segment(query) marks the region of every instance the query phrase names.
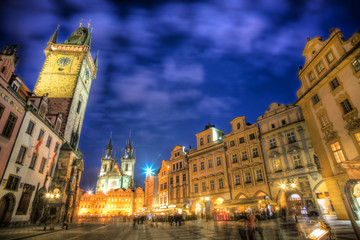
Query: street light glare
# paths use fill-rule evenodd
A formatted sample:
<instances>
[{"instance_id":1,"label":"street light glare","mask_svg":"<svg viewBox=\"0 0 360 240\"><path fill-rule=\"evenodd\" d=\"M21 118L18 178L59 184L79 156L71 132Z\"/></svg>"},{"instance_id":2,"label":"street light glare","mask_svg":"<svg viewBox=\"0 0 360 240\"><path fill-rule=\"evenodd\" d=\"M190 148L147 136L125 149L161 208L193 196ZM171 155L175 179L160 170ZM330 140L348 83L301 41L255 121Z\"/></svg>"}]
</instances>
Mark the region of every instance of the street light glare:
<instances>
[{"instance_id":1,"label":"street light glare","mask_svg":"<svg viewBox=\"0 0 360 240\"><path fill-rule=\"evenodd\" d=\"M148 176L149 175L153 175L154 173L154 168L153 170L152 166L146 166L145 170L145 174Z\"/></svg>"}]
</instances>

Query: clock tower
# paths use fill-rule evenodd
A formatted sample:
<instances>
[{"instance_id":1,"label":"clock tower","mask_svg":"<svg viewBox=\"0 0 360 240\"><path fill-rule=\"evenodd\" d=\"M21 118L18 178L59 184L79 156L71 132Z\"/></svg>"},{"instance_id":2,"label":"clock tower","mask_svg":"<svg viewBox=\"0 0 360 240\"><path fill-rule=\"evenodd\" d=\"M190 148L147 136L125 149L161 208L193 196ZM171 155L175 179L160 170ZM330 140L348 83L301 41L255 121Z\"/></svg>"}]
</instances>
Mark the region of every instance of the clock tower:
<instances>
[{"instance_id":1,"label":"clock tower","mask_svg":"<svg viewBox=\"0 0 360 240\"><path fill-rule=\"evenodd\" d=\"M63 43L57 43L58 28L50 39L44 51L46 56L45 61L34 89L34 93L39 96L48 94L49 103L49 110L48 114L53 114L61 112L64 120L61 127L61 131L66 139L75 150L77 147L81 130L92 81L96 76L98 61L98 55L94 61L90 53L91 33L88 27L79 26Z\"/></svg>"}]
</instances>

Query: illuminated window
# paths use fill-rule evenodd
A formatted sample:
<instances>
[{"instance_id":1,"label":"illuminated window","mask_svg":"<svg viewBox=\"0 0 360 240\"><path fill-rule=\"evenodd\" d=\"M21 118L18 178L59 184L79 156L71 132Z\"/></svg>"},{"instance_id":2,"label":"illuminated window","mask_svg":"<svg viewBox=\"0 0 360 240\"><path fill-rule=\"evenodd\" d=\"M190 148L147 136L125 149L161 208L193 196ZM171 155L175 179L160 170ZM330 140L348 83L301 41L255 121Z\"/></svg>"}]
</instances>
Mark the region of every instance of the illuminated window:
<instances>
[{"instance_id":1,"label":"illuminated window","mask_svg":"<svg viewBox=\"0 0 360 240\"><path fill-rule=\"evenodd\" d=\"M299 154L295 154L297 155L292 155L292 157L294 164L295 168L299 168L302 167L302 162Z\"/></svg>"},{"instance_id":2,"label":"illuminated window","mask_svg":"<svg viewBox=\"0 0 360 240\"><path fill-rule=\"evenodd\" d=\"M308 75L309 80L312 81L315 79L313 72L311 71Z\"/></svg>"},{"instance_id":3,"label":"illuminated window","mask_svg":"<svg viewBox=\"0 0 360 240\"><path fill-rule=\"evenodd\" d=\"M347 99L342 102L340 104L342 108L344 114L346 114L352 111L353 109L348 99Z\"/></svg>"},{"instance_id":4,"label":"illuminated window","mask_svg":"<svg viewBox=\"0 0 360 240\"><path fill-rule=\"evenodd\" d=\"M281 166L281 162L280 159L275 159L274 162L274 167L275 171L281 171L282 170Z\"/></svg>"},{"instance_id":5,"label":"illuminated window","mask_svg":"<svg viewBox=\"0 0 360 240\"><path fill-rule=\"evenodd\" d=\"M333 153L337 163L340 163L345 161L345 157L342 150L340 145L339 142L334 142L336 143L331 144L331 149Z\"/></svg>"},{"instance_id":6,"label":"illuminated window","mask_svg":"<svg viewBox=\"0 0 360 240\"><path fill-rule=\"evenodd\" d=\"M321 123L322 127L327 127L325 126L329 125L329 121L326 114L324 114L320 116L319 119Z\"/></svg>"},{"instance_id":7,"label":"illuminated window","mask_svg":"<svg viewBox=\"0 0 360 240\"><path fill-rule=\"evenodd\" d=\"M352 64L356 72L358 72L360 69L360 57L356 59Z\"/></svg>"},{"instance_id":8,"label":"illuminated window","mask_svg":"<svg viewBox=\"0 0 360 240\"><path fill-rule=\"evenodd\" d=\"M236 174L235 177L235 185L240 185L241 184L240 175L241 174Z\"/></svg>"},{"instance_id":9,"label":"illuminated window","mask_svg":"<svg viewBox=\"0 0 360 240\"><path fill-rule=\"evenodd\" d=\"M359 146L360 146L360 133L355 133L355 137Z\"/></svg>"},{"instance_id":10,"label":"illuminated window","mask_svg":"<svg viewBox=\"0 0 360 240\"><path fill-rule=\"evenodd\" d=\"M329 63L331 63L334 59L334 57L332 53L333 52L329 52L326 56L326 58L328 62Z\"/></svg>"},{"instance_id":11,"label":"illuminated window","mask_svg":"<svg viewBox=\"0 0 360 240\"><path fill-rule=\"evenodd\" d=\"M316 69L318 73L320 73L324 70L324 66L323 66L322 62L320 62L316 65Z\"/></svg>"},{"instance_id":12,"label":"illuminated window","mask_svg":"<svg viewBox=\"0 0 360 240\"><path fill-rule=\"evenodd\" d=\"M340 86L340 84L338 80L336 79L338 78L333 78L335 79L331 80L329 84L330 84L331 90L333 90Z\"/></svg>"}]
</instances>

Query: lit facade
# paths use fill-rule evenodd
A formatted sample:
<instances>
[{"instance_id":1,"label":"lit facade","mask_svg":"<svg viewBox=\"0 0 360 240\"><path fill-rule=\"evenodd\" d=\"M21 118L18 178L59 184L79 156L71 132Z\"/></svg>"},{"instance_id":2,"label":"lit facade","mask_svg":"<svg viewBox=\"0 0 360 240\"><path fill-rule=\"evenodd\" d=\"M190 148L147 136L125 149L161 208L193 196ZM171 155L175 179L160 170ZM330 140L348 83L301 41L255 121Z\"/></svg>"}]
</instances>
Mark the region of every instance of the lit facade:
<instances>
[{"instance_id":1,"label":"lit facade","mask_svg":"<svg viewBox=\"0 0 360 240\"><path fill-rule=\"evenodd\" d=\"M298 75L302 85L297 92L298 99L297 103L302 109L303 113L316 154L319 160L324 180L338 219L349 219L345 206L346 202L341 198L347 198L353 214L359 219L360 215L360 197L358 180L360 175L360 120L359 116L360 102L360 87L359 83L360 73L360 32L356 33L346 40L339 29L332 29L329 38L324 40L320 36L308 41L303 52L305 59L304 67L300 67Z\"/></svg>"},{"instance_id":2,"label":"lit facade","mask_svg":"<svg viewBox=\"0 0 360 240\"><path fill-rule=\"evenodd\" d=\"M286 208L290 214L295 213L300 214L302 208L305 206L310 214L320 214L320 210L325 214L332 214L331 200L328 196L328 192L324 183L320 172L314 161L314 150L300 106L272 103L262 116L257 119L261 135L261 142L267 173L271 197L278 205L281 208Z\"/></svg>"},{"instance_id":3,"label":"lit facade","mask_svg":"<svg viewBox=\"0 0 360 240\"><path fill-rule=\"evenodd\" d=\"M168 176L169 170L169 161L162 160L162 165L160 169L158 174L159 184L159 193L158 197L159 201L158 203L159 207L169 206L169 198L168 194L169 190L169 180Z\"/></svg>"},{"instance_id":4,"label":"lit facade","mask_svg":"<svg viewBox=\"0 0 360 240\"><path fill-rule=\"evenodd\" d=\"M152 211L158 204L159 200L158 195L159 197L159 181L158 174L156 171L155 173L149 174L146 176L145 185L145 198L144 207L145 207L147 211Z\"/></svg>"}]
</instances>

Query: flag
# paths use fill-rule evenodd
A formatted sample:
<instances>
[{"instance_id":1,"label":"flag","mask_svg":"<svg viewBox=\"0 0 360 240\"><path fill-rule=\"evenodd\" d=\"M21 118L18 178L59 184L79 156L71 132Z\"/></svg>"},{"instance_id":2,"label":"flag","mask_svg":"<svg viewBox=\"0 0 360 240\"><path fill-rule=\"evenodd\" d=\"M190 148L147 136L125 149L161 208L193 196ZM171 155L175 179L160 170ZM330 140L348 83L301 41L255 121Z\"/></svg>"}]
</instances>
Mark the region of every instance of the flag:
<instances>
[{"instance_id":1,"label":"flag","mask_svg":"<svg viewBox=\"0 0 360 240\"><path fill-rule=\"evenodd\" d=\"M60 147L58 147L54 154L54 155L52 159L52 166L56 165L55 164L55 161Z\"/></svg>"},{"instance_id":2,"label":"flag","mask_svg":"<svg viewBox=\"0 0 360 240\"><path fill-rule=\"evenodd\" d=\"M35 156L39 156L38 155L39 148L43 140L44 136L44 134L39 140L36 146L35 151Z\"/></svg>"}]
</instances>

